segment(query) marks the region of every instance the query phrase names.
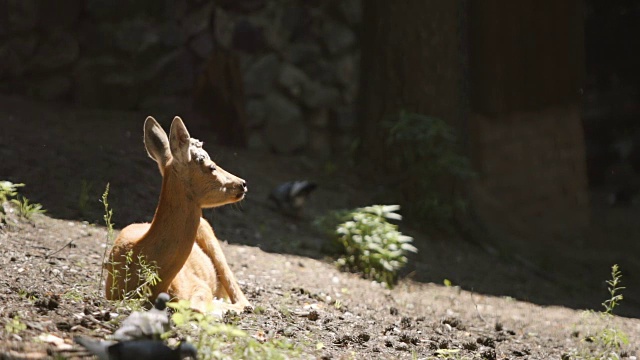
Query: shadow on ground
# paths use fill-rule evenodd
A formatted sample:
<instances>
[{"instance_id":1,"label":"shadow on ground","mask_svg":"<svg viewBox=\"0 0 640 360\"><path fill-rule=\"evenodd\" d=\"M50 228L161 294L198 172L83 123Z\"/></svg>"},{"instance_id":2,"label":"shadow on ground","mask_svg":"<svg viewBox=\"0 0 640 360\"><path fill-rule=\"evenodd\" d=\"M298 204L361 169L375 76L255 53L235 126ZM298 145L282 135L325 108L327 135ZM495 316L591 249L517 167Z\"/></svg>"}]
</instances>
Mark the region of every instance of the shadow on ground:
<instances>
[{"instance_id":1,"label":"shadow on ground","mask_svg":"<svg viewBox=\"0 0 640 360\"><path fill-rule=\"evenodd\" d=\"M114 221L118 229L132 222L149 221L154 213L161 181L157 168L145 152L142 140L142 124L147 114L67 108L59 105L36 103L16 98L0 97L0 180L27 183L22 193L34 202L42 203L52 217L64 219L81 219L102 224L103 205L99 201L106 184L110 184L109 204L114 210ZM640 268L629 250L621 239L639 235L640 229L636 232L611 234L611 229L619 229L623 220L612 220L610 213L598 214L598 240L590 241L591 247L549 258L543 267L532 267L525 261L493 251L488 247L453 236L434 238L404 227L416 240L420 253L413 257L406 275L416 281L441 283L446 279L463 288L487 294L512 297L544 305L560 305L581 309L601 309L601 302L607 298L606 283L611 263L619 263L623 270L625 284L629 287L618 314L640 318L640 284L637 275ZM261 247L264 251L288 253L318 258L325 257L326 240L311 226L311 220L330 210L370 205L371 198L351 175L343 171L327 172L324 164L302 157L287 157L236 149L222 148L210 141L214 135L191 125L186 115L184 120L192 136L204 141L205 148L223 168L249 181L249 195L243 203L206 211L206 215L211 221L219 237L230 242ZM295 220L275 212L267 201L269 190L281 182L295 179L312 179L321 185L310 199L304 219ZM167 130L171 118L157 118ZM605 238L610 235L614 240L608 243Z\"/></svg>"}]
</instances>

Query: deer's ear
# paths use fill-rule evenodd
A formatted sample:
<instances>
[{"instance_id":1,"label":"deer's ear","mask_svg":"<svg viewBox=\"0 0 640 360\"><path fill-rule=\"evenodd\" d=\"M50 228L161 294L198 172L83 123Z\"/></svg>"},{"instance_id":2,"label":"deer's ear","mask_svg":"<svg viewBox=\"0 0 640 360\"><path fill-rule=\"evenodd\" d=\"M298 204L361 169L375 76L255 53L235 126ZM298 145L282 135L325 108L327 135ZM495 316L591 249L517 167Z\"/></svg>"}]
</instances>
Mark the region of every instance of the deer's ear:
<instances>
[{"instance_id":1,"label":"deer's ear","mask_svg":"<svg viewBox=\"0 0 640 360\"><path fill-rule=\"evenodd\" d=\"M169 138L170 147L173 158L177 161L182 163L186 163L191 160L190 151L190 136L183 122L180 117L176 116L171 124L171 128Z\"/></svg>"},{"instance_id":2,"label":"deer's ear","mask_svg":"<svg viewBox=\"0 0 640 360\"><path fill-rule=\"evenodd\" d=\"M166 133L153 117L150 116L146 118L144 126L144 142L148 155L157 162L161 173L164 173L164 168L171 158L171 153L168 139Z\"/></svg>"}]
</instances>

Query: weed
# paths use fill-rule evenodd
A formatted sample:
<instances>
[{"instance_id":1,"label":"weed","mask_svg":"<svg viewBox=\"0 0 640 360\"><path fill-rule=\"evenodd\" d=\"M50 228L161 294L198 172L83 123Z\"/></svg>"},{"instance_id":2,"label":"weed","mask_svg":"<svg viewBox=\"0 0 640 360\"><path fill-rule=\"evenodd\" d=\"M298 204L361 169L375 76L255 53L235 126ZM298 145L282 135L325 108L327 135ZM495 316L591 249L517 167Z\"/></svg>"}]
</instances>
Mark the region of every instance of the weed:
<instances>
[{"instance_id":1,"label":"weed","mask_svg":"<svg viewBox=\"0 0 640 360\"><path fill-rule=\"evenodd\" d=\"M102 264L104 264L106 256L108 249L113 245L114 237L114 225L112 222L113 210L109 207L108 198L110 185L111 184L107 183L104 191L101 198L104 208L104 214L103 218L105 222L107 229L107 235L105 240L104 249L102 260ZM98 291L102 286L104 269L104 265L103 265L101 269L100 277L98 283Z\"/></svg>"},{"instance_id":2,"label":"weed","mask_svg":"<svg viewBox=\"0 0 640 360\"><path fill-rule=\"evenodd\" d=\"M335 263L340 267L349 271L360 272L366 277L385 284L390 288L396 282L399 270L406 265L408 260L406 256L407 252L417 252L417 248L412 245L413 238L404 235L397 230L398 226L390 223L386 220L401 220L402 216L394 212L401 208L397 205L375 205L348 211L340 211L331 213L325 217L317 220L316 224L322 227L335 238L341 247L341 255ZM336 226L331 225L340 223Z\"/></svg>"},{"instance_id":3,"label":"weed","mask_svg":"<svg viewBox=\"0 0 640 360\"><path fill-rule=\"evenodd\" d=\"M26 185L22 183L12 183L8 181L0 181L0 204L5 202L12 198L17 196L19 187L23 187Z\"/></svg>"},{"instance_id":4,"label":"weed","mask_svg":"<svg viewBox=\"0 0 640 360\"><path fill-rule=\"evenodd\" d=\"M152 287L158 284L161 280L158 274L158 268L155 262L148 262L143 254L138 254L134 259L134 252L131 250L125 254L124 263L122 267L123 274L114 266L112 275L113 281L113 285L110 290L112 298L116 298L115 294L118 290L116 286L119 277L123 275L125 286L122 301L137 300L141 300L145 303L152 294ZM127 286L132 283L138 284L134 289L129 289ZM120 265L113 257L110 262L114 265Z\"/></svg>"},{"instance_id":5,"label":"weed","mask_svg":"<svg viewBox=\"0 0 640 360\"><path fill-rule=\"evenodd\" d=\"M457 214L466 212L466 202L462 196L459 183L475 176L467 158L459 154L456 134L453 128L444 120L434 117L402 111L399 115L397 120L389 123L388 130L387 145L392 153L390 157L390 164L396 173L402 174L402 191L406 191L402 195L409 213L420 219L424 223L443 229L449 229Z\"/></svg>"},{"instance_id":6,"label":"weed","mask_svg":"<svg viewBox=\"0 0 640 360\"><path fill-rule=\"evenodd\" d=\"M47 212L42 207L42 205L38 203L29 203L29 200L25 196L18 195L18 199L11 199L10 201L17 206L17 211L19 216L27 220L30 220L34 214L40 214Z\"/></svg>"},{"instance_id":7,"label":"weed","mask_svg":"<svg viewBox=\"0 0 640 360\"><path fill-rule=\"evenodd\" d=\"M78 197L78 210L81 216L85 218L88 216L90 193L92 189L92 183L87 181L83 179L81 183L80 190Z\"/></svg>"},{"instance_id":8,"label":"weed","mask_svg":"<svg viewBox=\"0 0 640 360\"><path fill-rule=\"evenodd\" d=\"M176 327L176 331L197 347L199 359L268 359L272 360L285 359L299 354L299 350L288 340L275 338L263 341L259 341L237 326L220 323L218 318L214 316L212 311L202 313L192 310L188 301L182 300L170 303L167 305L175 310L172 319Z\"/></svg>"},{"instance_id":9,"label":"weed","mask_svg":"<svg viewBox=\"0 0 640 360\"><path fill-rule=\"evenodd\" d=\"M26 324L21 321L19 316L15 315L6 325L5 323L5 329L8 333L12 333L16 334L22 331L26 330L27 327Z\"/></svg>"},{"instance_id":10,"label":"weed","mask_svg":"<svg viewBox=\"0 0 640 360\"><path fill-rule=\"evenodd\" d=\"M614 318L613 311L624 297L619 292L625 288L621 286L622 273L616 263L611 269L611 279L607 280L609 295L609 299L605 300L602 304L605 310L597 313L592 311L586 313L587 316L597 316L598 324L598 328L593 335L589 335L584 339L582 348L571 356L576 359L594 360L605 359L620 359L624 349L629 343L627 334L622 330L617 328L613 322Z\"/></svg>"}]
</instances>

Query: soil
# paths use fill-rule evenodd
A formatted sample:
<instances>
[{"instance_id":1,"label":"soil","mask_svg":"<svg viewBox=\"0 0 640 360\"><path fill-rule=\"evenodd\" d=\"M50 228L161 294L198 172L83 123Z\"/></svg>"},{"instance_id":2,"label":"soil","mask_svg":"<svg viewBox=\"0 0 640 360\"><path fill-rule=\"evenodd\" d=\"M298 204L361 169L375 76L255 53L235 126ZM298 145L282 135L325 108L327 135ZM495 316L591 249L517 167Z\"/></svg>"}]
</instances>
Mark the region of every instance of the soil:
<instances>
[{"instance_id":1,"label":"soil","mask_svg":"<svg viewBox=\"0 0 640 360\"><path fill-rule=\"evenodd\" d=\"M205 212L221 240L228 260L249 300L263 311L240 315L236 324L258 338L288 338L302 348L301 358L349 359L353 358L416 359L440 357L490 359L563 359L589 344L584 340L604 326L601 316L586 314L583 309L602 309L600 303L607 298L606 287L612 256L575 251L565 262L571 263L553 275L480 245L453 235L430 236L402 223L400 229L414 237L419 253L413 256L398 285L392 291L353 274L338 271L327 254L330 242L312 225L313 219L331 210L372 204L370 192L340 164L314 160L301 156L285 156L216 146L214 134L183 117L193 137L206 141L204 146L219 165L248 181L249 195L242 203ZM0 229L0 359L75 358L86 356L70 341L75 334L105 339L114 329L110 318L120 310L102 297L99 282L107 232L102 222L103 206L98 200L106 184L110 184L109 204L113 209L116 229L132 222L149 221L154 213L161 180L156 166L146 155L142 142L142 124L146 114L76 109L53 104L34 103L16 98L0 98L0 179L27 184L20 191L33 202L42 203L47 212L28 221L9 214L9 224ZM274 210L266 199L270 190L281 182L307 178L320 184L307 203L303 217L295 220ZM621 354L628 359L640 357L640 312L636 295L640 284L634 281L633 264L623 266L623 277L630 292L618 310L629 317L614 317L609 325L627 333L630 343ZM11 331L14 317L27 327ZM157 118L167 129L170 118ZM442 285L446 278L454 285ZM448 355L443 349L457 351Z\"/></svg>"}]
</instances>

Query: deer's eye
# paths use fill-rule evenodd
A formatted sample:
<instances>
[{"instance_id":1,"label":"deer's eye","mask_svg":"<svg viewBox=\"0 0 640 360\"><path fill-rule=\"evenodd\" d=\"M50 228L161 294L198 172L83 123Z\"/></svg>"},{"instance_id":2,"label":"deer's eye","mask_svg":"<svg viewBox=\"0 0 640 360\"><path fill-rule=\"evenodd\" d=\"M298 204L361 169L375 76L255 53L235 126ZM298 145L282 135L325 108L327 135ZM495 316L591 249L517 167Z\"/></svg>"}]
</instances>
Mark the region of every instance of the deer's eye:
<instances>
[{"instance_id":1,"label":"deer's eye","mask_svg":"<svg viewBox=\"0 0 640 360\"><path fill-rule=\"evenodd\" d=\"M210 164L209 166L209 170L212 172L216 170L217 169L215 165L216 164Z\"/></svg>"}]
</instances>

